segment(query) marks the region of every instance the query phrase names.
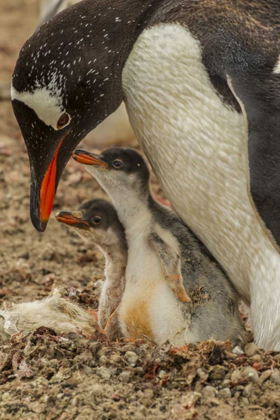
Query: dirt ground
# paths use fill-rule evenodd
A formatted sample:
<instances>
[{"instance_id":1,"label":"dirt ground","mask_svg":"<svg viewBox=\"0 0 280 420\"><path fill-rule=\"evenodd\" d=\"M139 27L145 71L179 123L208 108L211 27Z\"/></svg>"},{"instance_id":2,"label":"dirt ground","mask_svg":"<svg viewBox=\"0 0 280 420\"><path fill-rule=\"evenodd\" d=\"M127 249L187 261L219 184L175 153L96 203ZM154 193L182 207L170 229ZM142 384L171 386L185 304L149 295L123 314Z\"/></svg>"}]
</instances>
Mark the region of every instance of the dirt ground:
<instances>
[{"instance_id":1,"label":"dirt ground","mask_svg":"<svg viewBox=\"0 0 280 420\"><path fill-rule=\"evenodd\" d=\"M14 337L9 343L0 345L0 419L160 419L255 419L280 419L280 354L264 352L258 349L252 344L247 345L245 352L233 350L231 344L208 342L197 346L189 346L179 349L171 349L169 345L160 348L145 340L134 343L126 339L115 343L110 342L100 333L89 340L76 333L61 337L58 332L42 328L26 336L21 335ZM103 278L104 261L101 253L58 224L52 215L47 231L43 234L36 232L29 219L29 164L23 141L13 115L9 100L5 100L6 91L19 49L35 27L38 14L38 0L0 1L0 111L0 305L5 301L15 302L29 301L46 297L54 284L66 283L78 289L79 302L86 307L97 309L100 289L96 281ZM79 165L73 161L68 164L58 190L53 213L60 209L74 210L86 199L105 196L95 182ZM153 177L153 189L158 195L162 194Z\"/></svg>"}]
</instances>

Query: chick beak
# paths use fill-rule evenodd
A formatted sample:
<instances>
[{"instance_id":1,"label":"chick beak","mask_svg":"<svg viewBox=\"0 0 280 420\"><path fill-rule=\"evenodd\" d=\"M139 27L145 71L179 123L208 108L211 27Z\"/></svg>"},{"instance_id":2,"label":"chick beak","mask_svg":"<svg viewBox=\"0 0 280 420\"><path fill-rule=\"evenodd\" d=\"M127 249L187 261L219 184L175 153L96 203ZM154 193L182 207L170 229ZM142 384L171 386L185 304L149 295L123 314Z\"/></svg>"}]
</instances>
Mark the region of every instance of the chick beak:
<instances>
[{"instance_id":1,"label":"chick beak","mask_svg":"<svg viewBox=\"0 0 280 420\"><path fill-rule=\"evenodd\" d=\"M83 150L77 150L72 154L72 158L76 161L82 164L92 166L101 166L105 168L107 170L109 170L109 166L101 159L100 155L96 155Z\"/></svg>"},{"instance_id":2,"label":"chick beak","mask_svg":"<svg viewBox=\"0 0 280 420\"><path fill-rule=\"evenodd\" d=\"M88 230L90 227L89 223L85 220L82 219L82 213L78 211L74 212L63 211L59 212L58 212L55 216L57 220L61 223L74 227L80 228L81 229Z\"/></svg>"}]
</instances>

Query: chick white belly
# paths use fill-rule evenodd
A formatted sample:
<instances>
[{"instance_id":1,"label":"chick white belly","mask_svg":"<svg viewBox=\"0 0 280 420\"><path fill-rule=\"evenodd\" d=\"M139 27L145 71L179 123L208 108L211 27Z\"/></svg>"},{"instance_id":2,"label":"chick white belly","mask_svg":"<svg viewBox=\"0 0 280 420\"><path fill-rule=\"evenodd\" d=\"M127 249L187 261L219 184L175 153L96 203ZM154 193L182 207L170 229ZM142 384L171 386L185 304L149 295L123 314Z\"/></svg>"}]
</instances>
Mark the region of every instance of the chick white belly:
<instances>
[{"instance_id":1,"label":"chick white belly","mask_svg":"<svg viewBox=\"0 0 280 420\"><path fill-rule=\"evenodd\" d=\"M157 343L161 343L169 339L179 331L186 328L187 322L184 318L182 311L183 302L179 302L171 288L166 281L157 255L153 249L146 246L145 241L141 242L141 238L136 239L133 244L129 243L129 249L127 266L126 271L126 284L124 293L119 310L119 319L122 330L125 336L137 338L147 335L154 339Z\"/></svg>"},{"instance_id":2,"label":"chick white belly","mask_svg":"<svg viewBox=\"0 0 280 420\"><path fill-rule=\"evenodd\" d=\"M280 314L279 300L280 296L280 257L263 231L250 202L247 190L248 167L247 158L247 145L243 117L236 112L225 107L214 90L201 59L201 53L199 44L188 31L179 25L163 24L145 31L136 43L123 72L123 88L130 121L138 139L146 154L166 194L176 211L201 239L226 270L235 286L242 296L255 307L254 323L260 327L256 338L262 345L266 344ZM265 301L265 296L269 301L269 305Z\"/></svg>"}]
</instances>

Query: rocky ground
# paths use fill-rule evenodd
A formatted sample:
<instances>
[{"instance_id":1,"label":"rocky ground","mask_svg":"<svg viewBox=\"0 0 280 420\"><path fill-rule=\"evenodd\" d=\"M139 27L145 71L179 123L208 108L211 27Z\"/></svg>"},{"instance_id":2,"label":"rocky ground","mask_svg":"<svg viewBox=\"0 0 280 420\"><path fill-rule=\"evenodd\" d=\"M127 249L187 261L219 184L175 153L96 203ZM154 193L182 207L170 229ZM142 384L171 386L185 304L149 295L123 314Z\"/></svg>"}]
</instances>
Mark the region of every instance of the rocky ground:
<instances>
[{"instance_id":1,"label":"rocky ground","mask_svg":"<svg viewBox=\"0 0 280 420\"><path fill-rule=\"evenodd\" d=\"M252 343L246 346L245 353L239 348L233 349L230 343L219 343L209 342L173 350L167 345L161 348L146 340L134 342L124 340L114 343L99 333L89 339L77 334L60 335L56 332L46 328L40 328L31 334L14 336L10 342L0 345L0 419L145 419L253 419L280 419L280 355L259 350ZM25 147L12 112L7 88L18 51L35 26L38 14L38 0L0 1L0 257L0 302L16 302L45 298L54 286L65 283L78 289L77 299L84 307L97 308L104 265L103 258L99 252L57 223L52 215L46 234L40 234L34 230L29 219L29 166ZM96 183L81 166L72 161L66 168L56 198L54 212L60 209L75 209L86 199L105 196ZM153 177L153 189L159 196L163 194Z\"/></svg>"}]
</instances>

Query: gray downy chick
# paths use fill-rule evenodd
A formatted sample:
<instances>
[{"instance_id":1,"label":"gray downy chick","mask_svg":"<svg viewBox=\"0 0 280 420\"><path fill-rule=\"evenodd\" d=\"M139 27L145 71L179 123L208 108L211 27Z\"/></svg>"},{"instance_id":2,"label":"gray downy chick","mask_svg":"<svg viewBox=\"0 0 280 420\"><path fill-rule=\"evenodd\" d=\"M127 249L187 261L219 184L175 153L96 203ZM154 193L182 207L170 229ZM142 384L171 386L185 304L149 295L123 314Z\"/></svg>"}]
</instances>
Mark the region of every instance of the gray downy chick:
<instances>
[{"instance_id":1,"label":"gray downy chick","mask_svg":"<svg viewBox=\"0 0 280 420\"><path fill-rule=\"evenodd\" d=\"M168 340L174 345L178 346L210 339L223 340L230 339L235 344L245 341L246 335L238 308L238 296L225 273L196 236L172 211L156 202L151 195L149 185L149 170L142 156L133 149L111 148L99 155L95 155L81 150L76 150L73 155L74 160L86 165L87 170L94 176L111 198L116 209L120 220L124 227L128 246L128 256L126 274L126 287L119 310L119 318L123 335L136 338L146 335L160 344ZM190 303L182 302L174 292L172 285L173 279L181 279L187 294L191 299Z\"/></svg>"},{"instance_id":2,"label":"gray downy chick","mask_svg":"<svg viewBox=\"0 0 280 420\"><path fill-rule=\"evenodd\" d=\"M77 211L61 211L56 214L56 219L60 222L72 228L84 239L93 243L100 249L104 256L106 261L105 270L105 281L103 285L99 301L98 314L98 324L112 340L116 338L120 335L119 325L118 322L117 309L121 301L125 286L125 272L127 257L127 245L123 226L120 222L116 211L112 204L105 200L101 199L95 199L87 202L80 206Z\"/></svg>"}]
</instances>

